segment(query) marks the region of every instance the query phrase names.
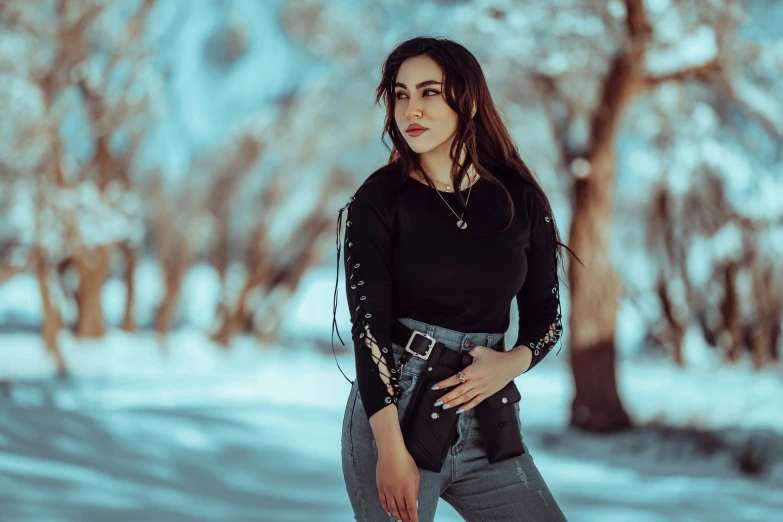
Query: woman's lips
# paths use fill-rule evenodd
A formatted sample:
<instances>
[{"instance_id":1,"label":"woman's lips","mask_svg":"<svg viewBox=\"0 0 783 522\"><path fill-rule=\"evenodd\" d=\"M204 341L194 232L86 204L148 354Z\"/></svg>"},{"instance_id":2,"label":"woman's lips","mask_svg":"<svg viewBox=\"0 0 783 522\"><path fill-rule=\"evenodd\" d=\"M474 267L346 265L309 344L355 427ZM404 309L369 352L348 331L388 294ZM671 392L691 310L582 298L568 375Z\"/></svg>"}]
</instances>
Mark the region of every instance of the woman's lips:
<instances>
[{"instance_id":1,"label":"woman's lips","mask_svg":"<svg viewBox=\"0 0 783 522\"><path fill-rule=\"evenodd\" d=\"M418 136L424 132L429 129L419 128L418 129L414 129L406 132L411 136Z\"/></svg>"}]
</instances>

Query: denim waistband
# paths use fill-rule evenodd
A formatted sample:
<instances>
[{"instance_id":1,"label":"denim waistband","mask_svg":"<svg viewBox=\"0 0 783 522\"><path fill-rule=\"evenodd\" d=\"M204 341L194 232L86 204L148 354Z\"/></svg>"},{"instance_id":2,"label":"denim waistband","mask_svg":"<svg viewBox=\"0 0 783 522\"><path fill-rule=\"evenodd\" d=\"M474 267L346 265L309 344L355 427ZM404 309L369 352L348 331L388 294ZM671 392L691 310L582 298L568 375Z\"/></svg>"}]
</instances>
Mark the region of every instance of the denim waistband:
<instances>
[{"instance_id":1,"label":"denim waistband","mask_svg":"<svg viewBox=\"0 0 783 522\"><path fill-rule=\"evenodd\" d=\"M505 333L466 333L408 318L396 318L396 320L410 328L427 334L444 344L448 348L459 353L468 353L476 346L486 346L491 348L501 343L504 337ZM501 351L505 351L505 347L502 344L494 349Z\"/></svg>"}]
</instances>

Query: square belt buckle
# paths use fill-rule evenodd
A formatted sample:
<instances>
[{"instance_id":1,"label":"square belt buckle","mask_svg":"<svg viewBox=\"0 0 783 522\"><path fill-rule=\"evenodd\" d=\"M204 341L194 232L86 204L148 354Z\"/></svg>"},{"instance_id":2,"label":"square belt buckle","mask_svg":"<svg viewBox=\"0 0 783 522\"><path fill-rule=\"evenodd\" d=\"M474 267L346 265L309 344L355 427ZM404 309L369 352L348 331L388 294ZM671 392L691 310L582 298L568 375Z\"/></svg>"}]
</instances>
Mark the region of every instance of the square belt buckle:
<instances>
[{"instance_id":1,"label":"square belt buckle","mask_svg":"<svg viewBox=\"0 0 783 522\"><path fill-rule=\"evenodd\" d=\"M436 339L424 333L414 330L407 343L405 347L405 351L409 352L413 355L422 359L425 360L427 359L432 349L436 343ZM430 340L430 344L425 354L421 354L412 350L410 347L412 343L414 338L417 334L422 336Z\"/></svg>"}]
</instances>

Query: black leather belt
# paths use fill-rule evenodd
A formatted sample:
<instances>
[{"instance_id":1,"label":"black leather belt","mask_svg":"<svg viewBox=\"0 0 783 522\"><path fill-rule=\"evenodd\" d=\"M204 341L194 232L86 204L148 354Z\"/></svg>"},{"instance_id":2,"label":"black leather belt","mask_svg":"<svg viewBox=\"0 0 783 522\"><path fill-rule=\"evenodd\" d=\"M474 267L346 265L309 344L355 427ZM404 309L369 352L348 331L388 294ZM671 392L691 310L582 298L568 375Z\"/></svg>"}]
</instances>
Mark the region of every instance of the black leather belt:
<instances>
[{"instance_id":1,"label":"black leather belt","mask_svg":"<svg viewBox=\"0 0 783 522\"><path fill-rule=\"evenodd\" d=\"M456 373L472 363L471 355L450 349L442 342L424 333L410 328L395 319L391 321L391 338L392 342L405 348L405 352L397 362L397 371L401 372L411 357L417 357L423 360L428 360L426 372L443 373L444 369L448 372Z\"/></svg>"},{"instance_id":2,"label":"black leather belt","mask_svg":"<svg viewBox=\"0 0 783 522\"><path fill-rule=\"evenodd\" d=\"M408 352L413 356L426 360L435 348L437 344L444 344L425 333L410 328L396 320L391 320L391 339L394 343L404 347L406 352Z\"/></svg>"}]
</instances>

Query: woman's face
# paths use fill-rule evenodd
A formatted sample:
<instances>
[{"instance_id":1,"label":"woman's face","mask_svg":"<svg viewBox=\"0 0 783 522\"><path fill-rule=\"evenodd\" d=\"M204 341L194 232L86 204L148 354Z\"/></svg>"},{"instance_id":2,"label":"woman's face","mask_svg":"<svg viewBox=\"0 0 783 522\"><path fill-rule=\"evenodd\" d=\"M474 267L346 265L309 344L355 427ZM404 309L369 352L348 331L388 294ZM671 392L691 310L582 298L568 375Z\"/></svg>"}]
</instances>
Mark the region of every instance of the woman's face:
<instances>
[{"instance_id":1,"label":"woman's face","mask_svg":"<svg viewBox=\"0 0 783 522\"><path fill-rule=\"evenodd\" d=\"M420 154L429 152L439 148L448 152L457 129L458 114L448 106L442 93L444 87L442 70L436 62L427 56L422 55L406 59L399 68L394 89L395 108L394 113L396 123L401 134L413 151ZM428 129L420 133L408 128L412 123Z\"/></svg>"}]
</instances>

